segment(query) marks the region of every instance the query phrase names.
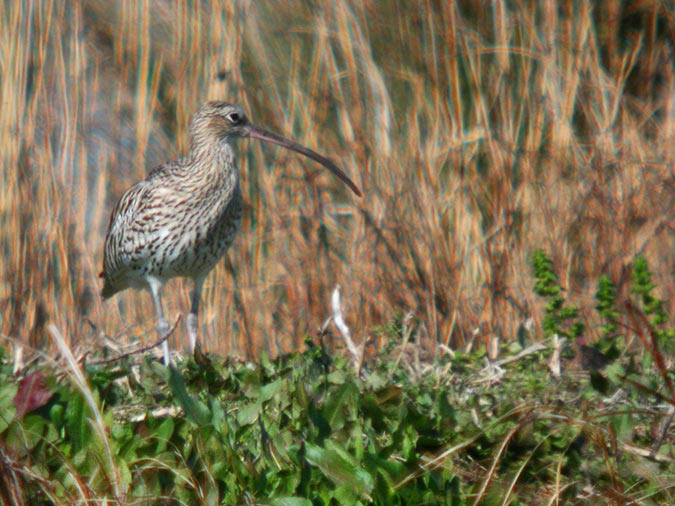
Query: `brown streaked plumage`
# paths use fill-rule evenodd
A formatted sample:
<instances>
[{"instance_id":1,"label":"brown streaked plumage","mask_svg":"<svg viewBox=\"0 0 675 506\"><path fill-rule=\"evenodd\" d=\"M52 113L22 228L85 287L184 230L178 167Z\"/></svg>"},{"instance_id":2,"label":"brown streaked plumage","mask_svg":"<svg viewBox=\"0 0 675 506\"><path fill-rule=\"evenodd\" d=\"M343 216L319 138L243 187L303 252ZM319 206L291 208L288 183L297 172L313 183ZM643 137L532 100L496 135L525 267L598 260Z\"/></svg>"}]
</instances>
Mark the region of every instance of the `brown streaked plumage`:
<instances>
[{"instance_id":1,"label":"brown streaked plumage","mask_svg":"<svg viewBox=\"0 0 675 506\"><path fill-rule=\"evenodd\" d=\"M161 300L161 287L172 277L190 277L194 282L191 310L186 321L192 352L197 340L197 314L203 284L206 277L230 246L241 223L242 203L238 171L231 143L236 137L250 137L277 144L305 155L324 165L342 180L356 195L361 196L359 189L332 161L294 142L252 125L240 107L223 102L207 102L195 113L190 124L191 148L185 157L159 166L125 192L113 210L105 243L103 270L104 285L101 294L105 299L129 287L148 289L152 296L157 318L157 331L162 337L170 327L164 316ZM170 363L169 347L164 342L164 361Z\"/></svg>"}]
</instances>

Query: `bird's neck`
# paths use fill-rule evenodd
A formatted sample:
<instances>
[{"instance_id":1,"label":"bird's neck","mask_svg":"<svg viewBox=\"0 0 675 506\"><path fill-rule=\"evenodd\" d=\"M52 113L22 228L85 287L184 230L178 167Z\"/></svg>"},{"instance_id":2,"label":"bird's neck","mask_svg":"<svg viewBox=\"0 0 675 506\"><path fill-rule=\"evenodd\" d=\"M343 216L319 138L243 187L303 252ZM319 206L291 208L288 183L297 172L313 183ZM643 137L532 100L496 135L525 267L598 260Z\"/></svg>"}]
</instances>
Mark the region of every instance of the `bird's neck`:
<instances>
[{"instance_id":1,"label":"bird's neck","mask_svg":"<svg viewBox=\"0 0 675 506\"><path fill-rule=\"evenodd\" d=\"M197 169L191 171L190 177L204 179L204 183L219 184L238 184L239 176L239 172L236 165L234 153L230 143L223 141L219 141L206 144L193 144L191 149L186 158L189 166Z\"/></svg>"}]
</instances>

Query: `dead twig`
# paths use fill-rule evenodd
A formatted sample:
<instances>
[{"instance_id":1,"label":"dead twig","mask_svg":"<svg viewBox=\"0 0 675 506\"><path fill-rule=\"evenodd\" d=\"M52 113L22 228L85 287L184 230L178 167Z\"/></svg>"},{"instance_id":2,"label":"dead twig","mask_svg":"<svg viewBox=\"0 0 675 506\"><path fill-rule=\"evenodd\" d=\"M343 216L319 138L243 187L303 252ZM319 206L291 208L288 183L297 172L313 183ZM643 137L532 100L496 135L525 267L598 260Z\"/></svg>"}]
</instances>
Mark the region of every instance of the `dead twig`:
<instances>
[{"instance_id":1,"label":"dead twig","mask_svg":"<svg viewBox=\"0 0 675 506\"><path fill-rule=\"evenodd\" d=\"M411 323L414 317L414 313L410 310L405 316L402 323L403 327L403 338L402 343L400 347L400 352L392 369L389 375L389 379L392 377L394 372L398 367L406 350L413 329Z\"/></svg>"},{"instance_id":2,"label":"dead twig","mask_svg":"<svg viewBox=\"0 0 675 506\"><path fill-rule=\"evenodd\" d=\"M99 359L88 362L88 365L99 365L112 363L137 354L141 354L158 347L168 339L175 331L181 319L181 315L179 313L174 323L165 334L154 343L150 345L141 347L131 351L117 355L113 357L103 359Z\"/></svg>"},{"instance_id":3,"label":"dead twig","mask_svg":"<svg viewBox=\"0 0 675 506\"><path fill-rule=\"evenodd\" d=\"M492 364L496 366L500 366L515 362L525 357L544 350L548 347L542 343L536 343L520 351L520 352L513 356L499 360Z\"/></svg>"},{"instance_id":4,"label":"dead twig","mask_svg":"<svg viewBox=\"0 0 675 506\"><path fill-rule=\"evenodd\" d=\"M360 361L358 365L357 374L360 377L368 375L363 369L365 361L366 351L366 346L371 342L372 338L368 335L364 340L361 347L361 357Z\"/></svg>"},{"instance_id":5,"label":"dead twig","mask_svg":"<svg viewBox=\"0 0 675 506\"><path fill-rule=\"evenodd\" d=\"M536 343L522 350L518 353L516 355L493 362L489 360L487 366L481 371L486 376L472 383L478 385L486 383L491 384L500 380L506 372L502 366L518 361L528 356L541 351L548 347L542 343Z\"/></svg>"},{"instance_id":6,"label":"dead twig","mask_svg":"<svg viewBox=\"0 0 675 506\"><path fill-rule=\"evenodd\" d=\"M663 454L655 453L651 450L638 447L628 443L622 442L621 446L623 450L634 455L645 458L652 461L656 462L672 464L675 460L671 457Z\"/></svg>"},{"instance_id":7,"label":"dead twig","mask_svg":"<svg viewBox=\"0 0 675 506\"><path fill-rule=\"evenodd\" d=\"M650 452L649 458L654 459L656 456L663 443L672 423L673 419L675 416L675 406L671 405L668 408L668 414L662 421L659 428L659 433L653 446Z\"/></svg>"},{"instance_id":8,"label":"dead twig","mask_svg":"<svg viewBox=\"0 0 675 506\"><path fill-rule=\"evenodd\" d=\"M338 284L332 294L331 300L332 316L333 322L342 336L346 344L348 349L352 355L355 368L358 370L361 359L361 353L352 339L350 331L344 320L340 302L341 290L341 286Z\"/></svg>"},{"instance_id":9,"label":"dead twig","mask_svg":"<svg viewBox=\"0 0 675 506\"><path fill-rule=\"evenodd\" d=\"M565 348L567 344L567 338L561 337L557 334L552 335L553 348L553 352L549 361L548 367L551 374L555 379L560 379L562 371L561 368L561 358L562 352Z\"/></svg>"}]
</instances>

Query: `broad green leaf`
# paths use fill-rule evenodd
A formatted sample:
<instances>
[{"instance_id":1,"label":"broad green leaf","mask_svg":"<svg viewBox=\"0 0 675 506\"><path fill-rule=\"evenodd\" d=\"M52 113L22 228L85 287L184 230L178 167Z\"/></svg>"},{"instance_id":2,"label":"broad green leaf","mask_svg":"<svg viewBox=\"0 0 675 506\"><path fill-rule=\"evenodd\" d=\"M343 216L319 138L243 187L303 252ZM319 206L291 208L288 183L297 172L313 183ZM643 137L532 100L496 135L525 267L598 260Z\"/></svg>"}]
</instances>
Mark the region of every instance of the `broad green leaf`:
<instances>
[{"instance_id":1,"label":"broad green leaf","mask_svg":"<svg viewBox=\"0 0 675 506\"><path fill-rule=\"evenodd\" d=\"M362 503L358 499L359 495L352 487L346 484L343 484L335 489L332 494L333 498L337 500L338 503L342 505L349 505L358 506Z\"/></svg>"},{"instance_id":2,"label":"broad green leaf","mask_svg":"<svg viewBox=\"0 0 675 506\"><path fill-rule=\"evenodd\" d=\"M281 379L278 379L273 382L269 384L264 386L260 389L260 393L258 398L259 402L265 402L271 399L276 396L281 392L283 384Z\"/></svg>"},{"instance_id":3,"label":"broad green leaf","mask_svg":"<svg viewBox=\"0 0 675 506\"><path fill-rule=\"evenodd\" d=\"M329 449L320 447L307 443L306 446L306 458L309 463L319 468L327 478L337 485L347 485L360 497L364 497L369 498L374 486L374 482L372 477L368 472L361 468L359 464L344 451L339 451L334 447Z\"/></svg>"},{"instance_id":4,"label":"broad green leaf","mask_svg":"<svg viewBox=\"0 0 675 506\"><path fill-rule=\"evenodd\" d=\"M255 402L241 408L237 415L237 421L240 425L244 426L252 424L256 421L261 409L261 403Z\"/></svg>"}]
</instances>

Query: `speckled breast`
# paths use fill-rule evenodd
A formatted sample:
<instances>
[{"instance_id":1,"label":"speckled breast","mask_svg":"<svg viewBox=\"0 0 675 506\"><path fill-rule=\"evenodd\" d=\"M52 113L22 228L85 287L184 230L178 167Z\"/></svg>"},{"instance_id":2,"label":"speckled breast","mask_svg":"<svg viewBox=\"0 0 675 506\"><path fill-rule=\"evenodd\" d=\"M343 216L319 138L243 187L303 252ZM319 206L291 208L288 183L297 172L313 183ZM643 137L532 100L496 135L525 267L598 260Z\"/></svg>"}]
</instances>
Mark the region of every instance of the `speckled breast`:
<instances>
[{"instance_id":1,"label":"speckled breast","mask_svg":"<svg viewBox=\"0 0 675 506\"><path fill-rule=\"evenodd\" d=\"M224 255L232 243L241 224L242 212L242 198L238 185L233 194L224 205L211 205L197 204L192 208L186 210L184 218L179 229L175 230L167 240L162 254L155 257L151 269L161 277L196 277L206 275Z\"/></svg>"}]
</instances>

